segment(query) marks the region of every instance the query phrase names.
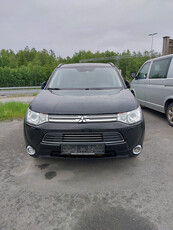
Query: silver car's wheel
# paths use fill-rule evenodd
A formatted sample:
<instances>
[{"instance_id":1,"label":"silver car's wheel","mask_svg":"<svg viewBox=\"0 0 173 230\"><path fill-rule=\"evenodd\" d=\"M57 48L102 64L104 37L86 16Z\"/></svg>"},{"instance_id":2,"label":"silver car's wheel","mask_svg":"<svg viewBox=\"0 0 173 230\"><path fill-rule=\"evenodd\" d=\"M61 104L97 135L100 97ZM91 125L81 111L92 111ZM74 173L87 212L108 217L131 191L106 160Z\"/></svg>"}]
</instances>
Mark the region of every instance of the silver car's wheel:
<instances>
[{"instance_id":1,"label":"silver car's wheel","mask_svg":"<svg viewBox=\"0 0 173 230\"><path fill-rule=\"evenodd\" d=\"M168 104L170 105L168 106L166 114L168 123L169 123L169 125L173 127L173 103L170 103L172 104Z\"/></svg>"}]
</instances>

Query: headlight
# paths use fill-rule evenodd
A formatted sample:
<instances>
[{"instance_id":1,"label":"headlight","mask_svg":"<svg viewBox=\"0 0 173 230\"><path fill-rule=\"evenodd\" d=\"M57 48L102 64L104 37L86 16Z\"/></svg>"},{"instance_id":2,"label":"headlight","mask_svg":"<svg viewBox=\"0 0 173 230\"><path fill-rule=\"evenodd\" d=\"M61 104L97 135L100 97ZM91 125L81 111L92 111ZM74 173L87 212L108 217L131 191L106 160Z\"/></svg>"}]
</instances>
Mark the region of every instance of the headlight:
<instances>
[{"instance_id":1,"label":"headlight","mask_svg":"<svg viewBox=\"0 0 173 230\"><path fill-rule=\"evenodd\" d=\"M131 124L139 122L142 118L142 112L140 107L139 107L135 110L133 110L128 112L120 113L118 114L117 121L123 122L124 123Z\"/></svg>"},{"instance_id":2,"label":"headlight","mask_svg":"<svg viewBox=\"0 0 173 230\"><path fill-rule=\"evenodd\" d=\"M26 116L26 121L31 124L38 125L42 124L43 123L48 122L48 116L47 114L39 113L33 111L28 108Z\"/></svg>"}]
</instances>

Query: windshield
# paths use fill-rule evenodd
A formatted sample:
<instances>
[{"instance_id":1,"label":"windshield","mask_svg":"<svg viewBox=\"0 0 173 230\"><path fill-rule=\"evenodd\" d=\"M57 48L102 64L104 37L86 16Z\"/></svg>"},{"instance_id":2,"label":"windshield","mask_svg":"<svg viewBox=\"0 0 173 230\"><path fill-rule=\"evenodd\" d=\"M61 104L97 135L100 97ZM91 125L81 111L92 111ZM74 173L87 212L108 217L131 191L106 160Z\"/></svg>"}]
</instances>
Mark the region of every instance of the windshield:
<instances>
[{"instance_id":1,"label":"windshield","mask_svg":"<svg viewBox=\"0 0 173 230\"><path fill-rule=\"evenodd\" d=\"M49 84L48 89L105 89L120 88L122 87L122 83L119 76L117 72L114 68L108 67L83 66L77 67L60 68L55 71L55 72Z\"/></svg>"}]
</instances>

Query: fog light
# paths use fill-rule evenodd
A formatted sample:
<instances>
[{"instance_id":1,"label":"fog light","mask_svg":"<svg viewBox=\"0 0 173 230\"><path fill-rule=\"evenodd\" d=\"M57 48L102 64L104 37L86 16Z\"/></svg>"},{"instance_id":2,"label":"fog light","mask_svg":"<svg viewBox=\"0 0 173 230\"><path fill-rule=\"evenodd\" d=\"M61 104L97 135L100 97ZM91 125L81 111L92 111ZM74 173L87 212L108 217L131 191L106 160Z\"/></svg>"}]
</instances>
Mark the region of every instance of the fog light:
<instances>
[{"instance_id":1,"label":"fog light","mask_svg":"<svg viewBox=\"0 0 173 230\"><path fill-rule=\"evenodd\" d=\"M26 146L28 147L26 149L28 154L30 155L34 155L35 154L35 150L30 146Z\"/></svg>"},{"instance_id":2,"label":"fog light","mask_svg":"<svg viewBox=\"0 0 173 230\"><path fill-rule=\"evenodd\" d=\"M142 146L141 145L137 145L137 146L133 148L133 154L136 155L140 154L142 150Z\"/></svg>"}]
</instances>

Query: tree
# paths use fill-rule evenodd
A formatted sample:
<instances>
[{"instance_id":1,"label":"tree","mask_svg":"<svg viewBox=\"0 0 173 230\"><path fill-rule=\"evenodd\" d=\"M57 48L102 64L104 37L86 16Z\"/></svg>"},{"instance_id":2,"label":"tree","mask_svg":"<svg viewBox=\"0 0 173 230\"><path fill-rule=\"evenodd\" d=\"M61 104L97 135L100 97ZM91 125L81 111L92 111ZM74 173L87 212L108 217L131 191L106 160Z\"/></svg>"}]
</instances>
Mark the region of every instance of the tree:
<instances>
[{"instance_id":1,"label":"tree","mask_svg":"<svg viewBox=\"0 0 173 230\"><path fill-rule=\"evenodd\" d=\"M30 49L27 45L24 50L21 50L15 53L11 50L7 50L3 49L0 52L0 87L13 86L29 86L40 85L44 81L48 79L52 72L58 65L60 63L78 63L82 60L94 58L106 57L114 57L114 60L93 61L96 62L112 62L116 64L122 71L122 77L130 79L131 72L137 72L140 67L144 62L150 58L150 52L146 51L143 54L139 52L138 53L134 52L132 53L128 50L121 53L117 53L113 51L108 50L104 52L100 52L98 51L94 53L90 51L80 50L79 52L75 52L72 57L68 56L65 58L59 57L61 56L56 57L54 50L47 51L45 48L41 51L37 51L34 47ZM154 57L161 55L159 53L153 52ZM117 62L115 59L115 57L121 58Z\"/></svg>"},{"instance_id":2,"label":"tree","mask_svg":"<svg viewBox=\"0 0 173 230\"><path fill-rule=\"evenodd\" d=\"M28 64L27 63L27 61L25 55L25 51L22 51L22 50L18 52L17 57L18 66L20 67L20 66Z\"/></svg>"}]
</instances>

